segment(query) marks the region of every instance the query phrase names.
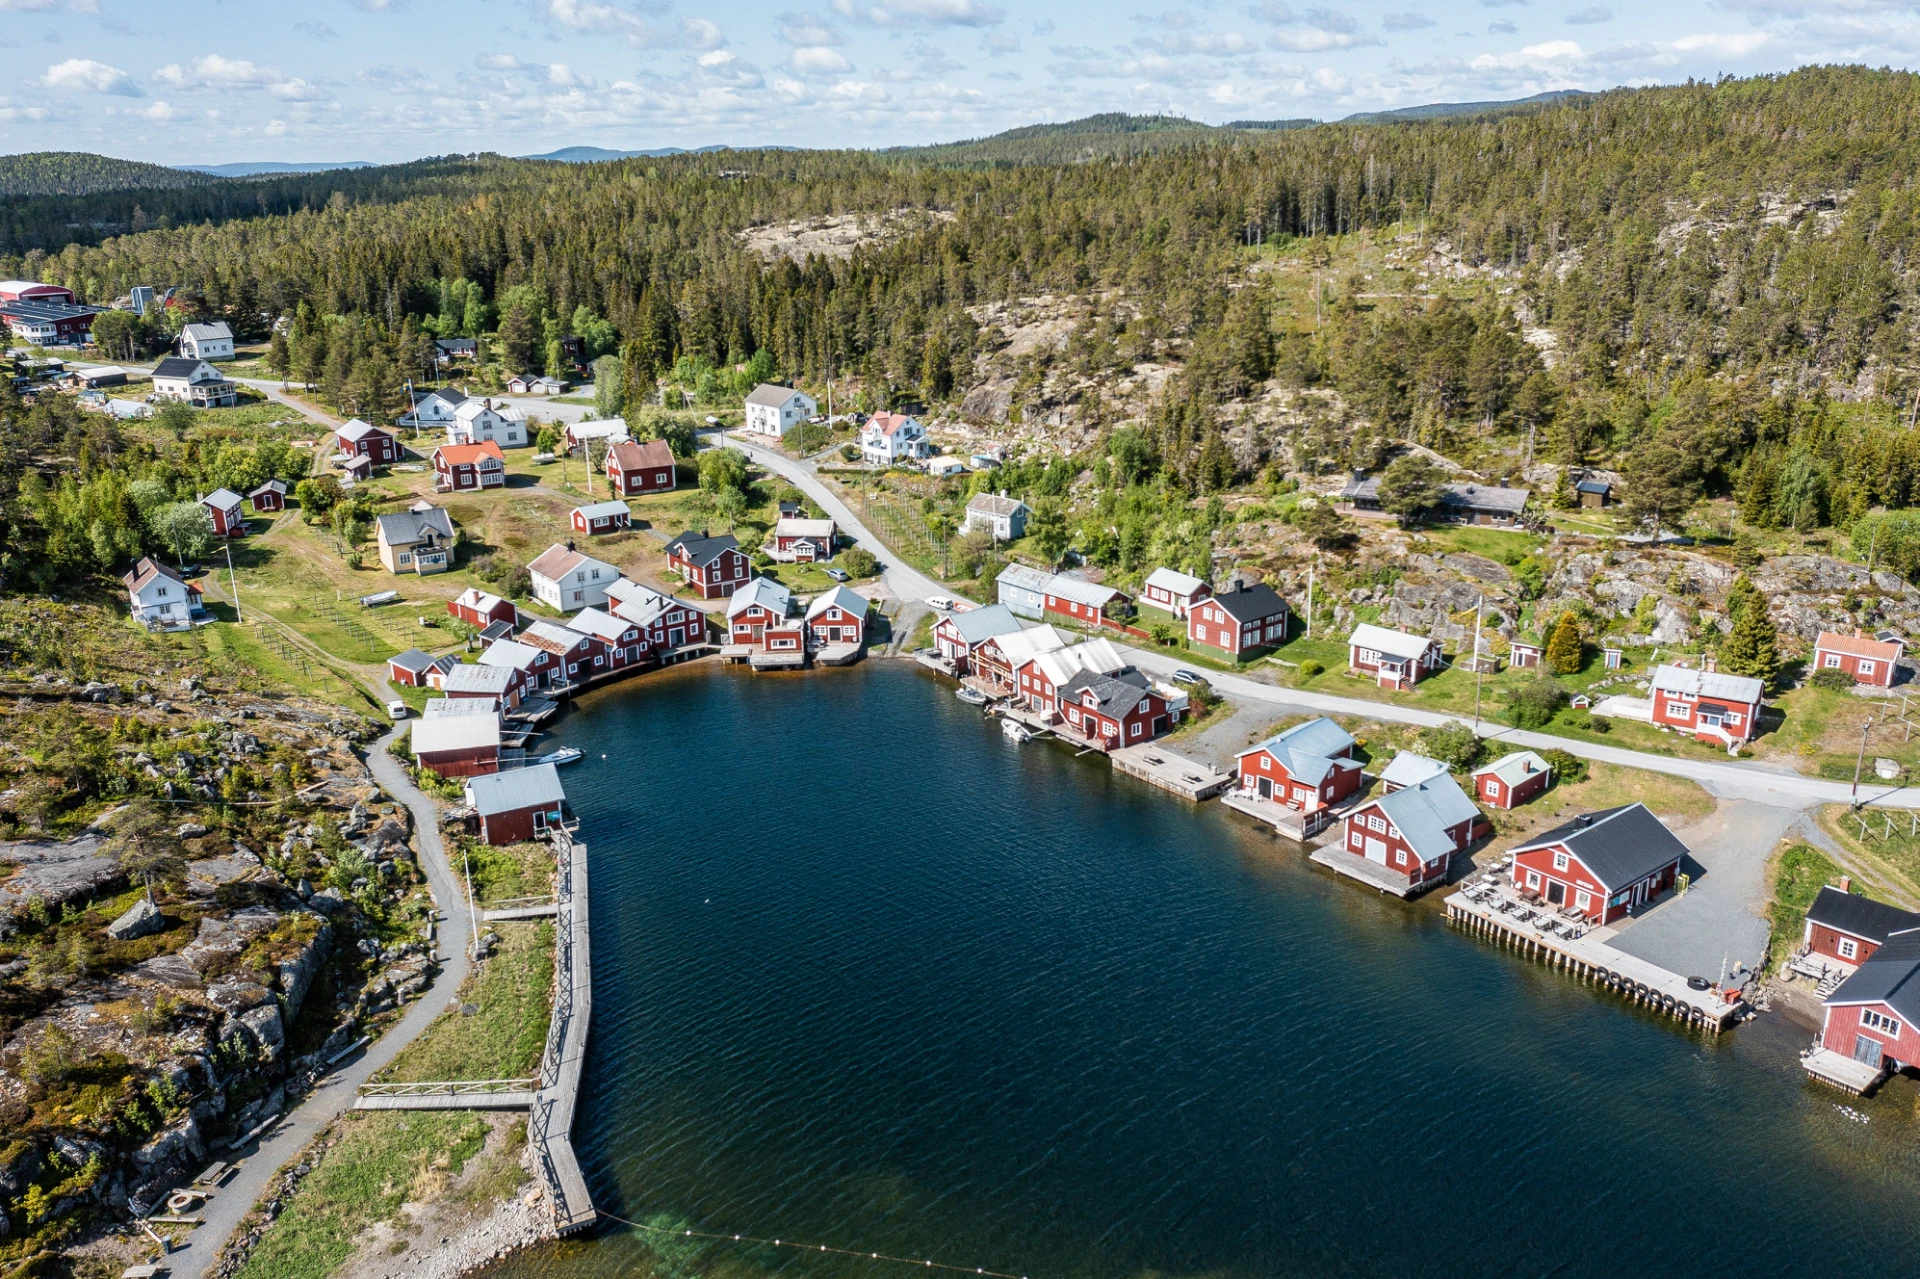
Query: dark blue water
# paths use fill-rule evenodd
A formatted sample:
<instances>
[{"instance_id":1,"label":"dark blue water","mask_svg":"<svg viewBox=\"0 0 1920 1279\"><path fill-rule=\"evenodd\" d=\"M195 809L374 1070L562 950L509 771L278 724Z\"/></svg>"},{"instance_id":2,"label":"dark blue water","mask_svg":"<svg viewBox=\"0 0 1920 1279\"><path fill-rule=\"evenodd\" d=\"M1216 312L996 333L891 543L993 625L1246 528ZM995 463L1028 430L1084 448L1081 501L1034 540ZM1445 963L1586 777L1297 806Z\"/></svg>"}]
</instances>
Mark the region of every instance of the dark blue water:
<instances>
[{"instance_id":1,"label":"dark blue water","mask_svg":"<svg viewBox=\"0 0 1920 1279\"><path fill-rule=\"evenodd\" d=\"M1707 1040L1447 927L1435 902L1407 906L1334 879L1215 805L1193 807L1053 746L1017 746L920 670L875 662L796 678L707 669L657 674L584 700L555 736L590 753L565 779L591 849L596 1016L577 1141L599 1207L635 1221L665 1213L695 1228L806 1240L1054 1279L1078 1276L1727 1275L1807 1274L1843 1258L1849 1272L1916 1274L1920 1193L1914 1090L1898 1082L1853 1123L1801 1075L1794 1053L1808 1035L1776 1016ZM654 1259L642 1235L612 1225L591 1240L522 1256L495 1273L546 1278L634 1274ZM907 1267L726 1244L659 1272L883 1276Z\"/></svg>"}]
</instances>

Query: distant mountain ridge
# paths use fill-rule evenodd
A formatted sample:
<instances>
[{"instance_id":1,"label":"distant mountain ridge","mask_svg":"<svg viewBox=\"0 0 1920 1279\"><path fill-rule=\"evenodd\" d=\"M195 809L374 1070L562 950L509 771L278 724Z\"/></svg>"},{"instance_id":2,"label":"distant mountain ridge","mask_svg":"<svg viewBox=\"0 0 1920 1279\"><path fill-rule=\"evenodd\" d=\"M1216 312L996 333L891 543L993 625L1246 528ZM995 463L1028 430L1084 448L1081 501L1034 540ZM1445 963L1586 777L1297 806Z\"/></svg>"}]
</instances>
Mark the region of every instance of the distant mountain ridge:
<instances>
[{"instance_id":1,"label":"distant mountain ridge","mask_svg":"<svg viewBox=\"0 0 1920 1279\"><path fill-rule=\"evenodd\" d=\"M1495 113L1538 106L1546 106L1595 95L1589 92L1577 90L1558 90L1513 100L1454 103L1439 103L1375 112L1359 113L1340 118L1339 124L1371 124Z\"/></svg>"},{"instance_id":2,"label":"distant mountain ridge","mask_svg":"<svg viewBox=\"0 0 1920 1279\"><path fill-rule=\"evenodd\" d=\"M569 163L598 163L634 158L655 158L694 154L707 154L728 151L794 151L803 149L790 146L737 146L725 144L715 144L694 148L666 147L637 150L617 150L591 146L570 146L545 153L515 157L524 160Z\"/></svg>"},{"instance_id":3,"label":"distant mountain ridge","mask_svg":"<svg viewBox=\"0 0 1920 1279\"><path fill-rule=\"evenodd\" d=\"M355 160L336 162L239 162L215 165L188 165L176 166L180 171L201 173L228 178L291 174L301 174L378 167L372 162Z\"/></svg>"}]
</instances>

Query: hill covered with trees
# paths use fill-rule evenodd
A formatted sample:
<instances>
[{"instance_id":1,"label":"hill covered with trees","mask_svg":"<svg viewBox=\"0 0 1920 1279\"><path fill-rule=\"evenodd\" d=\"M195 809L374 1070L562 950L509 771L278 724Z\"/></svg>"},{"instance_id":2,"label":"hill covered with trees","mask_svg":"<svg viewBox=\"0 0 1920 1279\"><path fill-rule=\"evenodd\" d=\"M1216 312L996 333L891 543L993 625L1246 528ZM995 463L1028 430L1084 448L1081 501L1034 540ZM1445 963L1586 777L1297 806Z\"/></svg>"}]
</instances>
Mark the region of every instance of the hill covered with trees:
<instances>
[{"instance_id":1,"label":"hill covered with trees","mask_svg":"<svg viewBox=\"0 0 1920 1279\"><path fill-rule=\"evenodd\" d=\"M218 180L211 175L81 152L36 152L0 156L0 197L88 195L106 191L173 189L207 185Z\"/></svg>"}]
</instances>

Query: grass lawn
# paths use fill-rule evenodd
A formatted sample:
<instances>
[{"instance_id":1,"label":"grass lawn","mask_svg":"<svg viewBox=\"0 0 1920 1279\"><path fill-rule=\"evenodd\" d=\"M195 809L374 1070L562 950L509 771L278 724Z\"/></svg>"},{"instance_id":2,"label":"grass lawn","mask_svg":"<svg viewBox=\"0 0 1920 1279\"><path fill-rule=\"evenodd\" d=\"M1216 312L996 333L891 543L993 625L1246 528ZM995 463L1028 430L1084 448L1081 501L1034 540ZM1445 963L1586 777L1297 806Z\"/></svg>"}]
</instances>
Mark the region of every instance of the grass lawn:
<instances>
[{"instance_id":1,"label":"grass lawn","mask_svg":"<svg viewBox=\"0 0 1920 1279\"><path fill-rule=\"evenodd\" d=\"M553 961L553 924L548 920L531 920L482 925L500 935L501 942L458 993L459 1006L449 1007L377 1077L381 1082L527 1078L537 1070L548 1028ZM470 1014L463 1011L466 1006L478 1009Z\"/></svg>"},{"instance_id":2,"label":"grass lawn","mask_svg":"<svg viewBox=\"0 0 1920 1279\"><path fill-rule=\"evenodd\" d=\"M1902 811L1890 814L1880 810L1865 810L1856 818L1845 804L1822 807L1817 818L1819 825L1845 848L1858 885L1874 895L1908 908L1920 907L1920 836L1912 833L1911 815Z\"/></svg>"},{"instance_id":3,"label":"grass lawn","mask_svg":"<svg viewBox=\"0 0 1920 1279\"><path fill-rule=\"evenodd\" d=\"M172 637L203 650L210 664L225 667L236 661L258 670L266 687L290 689L365 713L369 702L361 686L312 657L286 659L253 626L213 625ZM215 613L227 613L225 606L214 605Z\"/></svg>"},{"instance_id":4,"label":"grass lawn","mask_svg":"<svg viewBox=\"0 0 1920 1279\"><path fill-rule=\"evenodd\" d=\"M377 1112L345 1115L333 1125L334 1139L262 1236L235 1279L325 1279L354 1254L356 1236L369 1225L395 1217L404 1203L430 1200L481 1149L490 1126L486 1117L462 1112Z\"/></svg>"},{"instance_id":5,"label":"grass lawn","mask_svg":"<svg viewBox=\"0 0 1920 1279\"><path fill-rule=\"evenodd\" d=\"M1843 872L1825 853L1805 844L1793 844L1778 851L1768 865L1768 915L1772 926L1766 965L1770 969L1778 966L1803 936L1806 912L1824 885L1837 882Z\"/></svg>"},{"instance_id":6,"label":"grass lawn","mask_svg":"<svg viewBox=\"0 0 1920 1279\"><path fill-rule=\"evenodd\" d=\"M1443 551L1473 554L1507 565L1516 564L1545 545L1546 539L1529 532L1491 527L1460 525L1419 525L1414 528L1416 549L1430 551L1433 547L1420 545L1420 538L1429 544L1437 543Z\"/></svg>"}]
</instances>

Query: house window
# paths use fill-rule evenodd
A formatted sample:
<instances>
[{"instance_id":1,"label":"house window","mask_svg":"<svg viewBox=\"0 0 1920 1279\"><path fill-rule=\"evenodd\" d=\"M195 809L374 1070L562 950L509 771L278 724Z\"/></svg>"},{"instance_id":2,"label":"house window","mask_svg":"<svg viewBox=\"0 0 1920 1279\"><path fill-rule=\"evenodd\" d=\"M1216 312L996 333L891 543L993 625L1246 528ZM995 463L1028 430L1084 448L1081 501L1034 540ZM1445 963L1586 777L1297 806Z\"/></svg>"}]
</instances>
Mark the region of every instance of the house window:
<instances>
[{"instance_id":1,"label":"house window","mask_svg":"<svg viewBox=\"0 0 1920 1279\"><path fill-rule=\"evenodd\" d=\"M1901 1022L1874 1009L1866 1009L1861 1016L1861 1024L1863 1028L1874 1030L1898 1038L1902 1029Z\"/></svg>"},{"instance_id":2,"label":"house window","mask_svg":"<svg viewBox=\"0 0 1920 1279\"><path fill-rule=\"evenodd\" d=\"M402 550L398 555L398 563L402 565L410 564L412 561L411 553Z\"/></svg>"},{"instance_id":3,"label":"house window","mask_svg":"<svg viewBox=\"0 0 1920 1279\"><path fill-rule=\"evenodd\" d=\"M1537 891L1541 882L1541 878L1538 872L1529 870L1526 874L1526 885L1528 889Z\"/></svg>"},{"instance_id":4,"label":"house window","mask_svg":"<svg viewBox=\"0 0 1920 1279\"><path fill-rule=\"evenodd\" d=\"M1575 904L1578 909L1584 912L1590 908L1591 902L1591 894L1585 890L1580 890L1576 892Z\"/></svg>"},{"instance_id":5,"label":"house window","mask_svg":"<svg viewBox=\"0 0 1920 1279\"><path fill-rule=\"evenodd\" d=\"M1852 960L1856 958L1858 953L1858 943L1852 938L1841 938L1837 944L1837 950L1840 957L1847 960Z\"/></svg>"},{"instance_id":6,"label":"house window","mask_svg":"<svg viewBox=\"0 0 1920 1279\"><path fill-rule=\"evenodd\" d=\"M1136 738L1142 736L1142 725L1138 723L1132 724L1132 736Z\"/></svg>"},{"instance_id":7,"label":"house window","mask_svg":"<svg viewBox=\"0 0 1920 1279\"><path fill-rule=\"evenodd\" d=\"M1350 845L1357 849L1361 847L1363 842L1363 835L1358 829L1354 829L1350 834Z\"/></svg>"},{"instance_id":8,"label":"house window","mask_svg":"<svg viewBox=\"0 0 1920 1279\"><path fill-rule=\"evenodd\" d=\"M1553 868L1557 871L1564 871L1568 868L1569 860L1568 855L1563 851L1556 851L1553 856Z\"/></svg>"},{"instance_id":9,"label":"house window","mask_svg":"<svg viewBox=\"0 0 1920 1279\"><path fill-rule=\"evenodd\" d=\"M1682 702L1668 701L1666 705L1666 713L1669 717L1680 718L1686 718L1690 716L1690 708Z\"/></svg>"},{"instance_id":10,"label":"house window","mask_svg":"<svg viewBox=\"0 0 1920 1279\"><path fill-rule=\"evenodd\" d=\"M1376 814L1368 815L1367 822L1368 828L1377 832L1385 830L1386 824L1383 818Z\"/></svg>"},{"instance_id":11,"label":"house window","mask_svg":"<svg viewBox=\"0 0 1920 1279\"><path fill-rule=\"evenodd\" d=\"M1875 668L1875 664L1872 660L1862 659L1857 662L1857 674L1864 676L1873 675Z\"/></svg>"},{"instance_id":12,"label":"house window","mask_svg":"<svg viewBox=\"0 0 1920 1279\"><path fill-rule=\"evenodd\" d=\"M1823 655L1823 664L1826 669L1836 669L1840 667L1841 663L1841 659L1839 655L1834 653L1827 653Z\"/></svg>"}]
</instances>

